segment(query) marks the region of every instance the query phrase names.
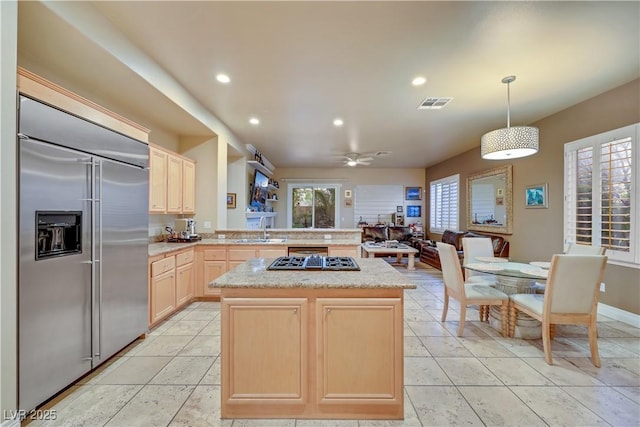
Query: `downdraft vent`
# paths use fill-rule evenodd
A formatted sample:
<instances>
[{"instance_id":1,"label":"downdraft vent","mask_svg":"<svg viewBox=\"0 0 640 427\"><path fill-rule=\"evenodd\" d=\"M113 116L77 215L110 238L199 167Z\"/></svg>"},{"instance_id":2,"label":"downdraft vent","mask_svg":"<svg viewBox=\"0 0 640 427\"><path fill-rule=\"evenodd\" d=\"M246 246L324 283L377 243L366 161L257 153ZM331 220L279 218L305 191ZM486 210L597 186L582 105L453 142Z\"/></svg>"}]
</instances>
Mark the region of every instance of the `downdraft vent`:
<instances>
[{"instance_id":1,"label":"downdraft vent","mask_svg":"<svg viewBox=\"0 0 640 427\"><path fill-rule=\"evenodd\" d=\"M453 100L453 97L438 97L440 98L432 97L427 97L418 107L418 109L440 109L444 108L447 104Z\"/></svg>"}]
</instances>

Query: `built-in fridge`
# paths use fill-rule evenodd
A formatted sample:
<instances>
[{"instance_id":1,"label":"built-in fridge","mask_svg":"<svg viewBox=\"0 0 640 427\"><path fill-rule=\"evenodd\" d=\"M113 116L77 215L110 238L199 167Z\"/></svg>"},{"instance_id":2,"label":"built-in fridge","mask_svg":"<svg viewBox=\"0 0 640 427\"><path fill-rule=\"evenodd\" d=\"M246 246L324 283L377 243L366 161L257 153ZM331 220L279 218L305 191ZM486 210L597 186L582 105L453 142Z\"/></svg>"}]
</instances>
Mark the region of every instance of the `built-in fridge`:
<instances>
[{"instance_id":1,"label":"built-in fridge","mask_svg":"<svg viewBox=\"0 0 640 427\"><path fill-rule=\"evenodd\" d=\"M19 409L33 409L99 365L147 331L148 313L148 146L144 143L20 94L19 105L19 266L18 289Z\"/></svg>"}]
</instances>

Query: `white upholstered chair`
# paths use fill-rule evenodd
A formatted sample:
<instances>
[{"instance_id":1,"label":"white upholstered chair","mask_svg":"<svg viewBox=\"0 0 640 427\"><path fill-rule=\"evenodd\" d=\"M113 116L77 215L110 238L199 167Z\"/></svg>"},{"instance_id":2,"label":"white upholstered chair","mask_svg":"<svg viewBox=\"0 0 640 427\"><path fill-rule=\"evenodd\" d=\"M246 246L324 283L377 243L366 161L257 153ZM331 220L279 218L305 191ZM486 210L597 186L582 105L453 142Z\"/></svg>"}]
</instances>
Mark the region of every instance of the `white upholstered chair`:
<instances>
[{"instance_id":1,"label":"white upholstered chair","mask_svg":"<svg viewBox=\"0 0 640 427\"><path fill-rule=\"evenodd\" d=\"M488 238L465 237L461 239L464 257L463 262L464 265L475 262L477 262L477 257L493 257L494 255L492 240ZM473 283L483 285L495 285L495 276L493 275L474 271L474 270L465 269L464 281L468 283ZM489 306L482 304L479 308L480 321L488 321L489 313Z\"/></svg>"},{"instance_id":2,"label":"white upholstered chair","mask_svg":"<svg viewBox=\"0 0 640 427\"><path fill-rule=\"evenodd\" d=\"M466 237L462 239L462 244L464 256L463 263L465 265L470 263L477 262L477 257L494 257L494 254L492 242L490 238L474 238ZM478 283L482 284L487 282L491 283L495 283L495 276L465 269L465 282Z\"/></svg>"},{"instance_id":3,"label":"white upholstered chair","mask_svg":"<svg viewBox=\"0 0 640 427\"><path fill-rule=\"evenodd\" d=\"M443 323L446 319L448 308L449 298L452 297L459 301L460 305L460 317L457 335L462 336L465 324L466 308L467 304L474 305L500 305L502 312L502 335L507 337L508 313L509 296L506 294L492 287L485 285L464 282L459 259L455 247L446 243L438 242L437 247L441 262L444 285L444 306L441 320Z\"/></svg>"},{"instance_id":4,"label":"white upholstered chair","mask_svg":"<svg viewBox=\"0 0 640 427\"><path fill-rule=\"evenodd\" d=\"M587 326L592 363L597 367L601 367L597 344L597 308L599 293L599 288L606 265L607 257L603 255L574 255L564 254L553 256L544 295L538 294L514 294L510 296L511 302L509 335L513 337L517 312L521 311L542 322L542 336L545 359L548 364L552 364L551 341L553 334L552 326L558 324L578 324Z\"/></svg>"},{"instance_id":5,"label":"white upholstered chair","mask_svg":"<svg viewBox=\"0 0 640 427\"><path fill-rule=\"evenodd\" d=\"M570 243L567 248L565 254L576 255L604 255L607 249L603 246L587 245L580 244ZM535 283L534 290L535 288L535 293L542 294L544 293L546 288L545 284L541 283Z\"/></svg>"},{"instance_id":6,"label":"white upholstered chair","mask_svg":"<svg viewBox=\"0 0 640 427\"><path fill-rule=\"evenodd\" d=\"M567 248L565 254L582 255L604 255L606 251L606 248L602 246L588 245L570 243Z\"/></svg>"}]
</instances>

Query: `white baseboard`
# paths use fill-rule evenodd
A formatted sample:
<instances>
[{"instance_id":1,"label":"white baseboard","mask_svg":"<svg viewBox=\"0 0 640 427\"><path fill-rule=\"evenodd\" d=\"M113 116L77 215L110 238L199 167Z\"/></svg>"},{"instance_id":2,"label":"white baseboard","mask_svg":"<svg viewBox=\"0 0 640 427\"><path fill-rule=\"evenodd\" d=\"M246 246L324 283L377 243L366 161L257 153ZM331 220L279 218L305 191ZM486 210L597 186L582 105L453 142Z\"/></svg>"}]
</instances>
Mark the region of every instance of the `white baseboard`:
<instances>
[{"instance_id":1,"label":"white baseboard","mask_svg":"<svg viewBox=\"0 0 640 427\"><path fill-rule=\"evenodd\" d=\"M606 304L598 303L598 313L613 319L621 322L635 327L640 329L640 315L634 314Z\"/></svg>"}]
</instances>

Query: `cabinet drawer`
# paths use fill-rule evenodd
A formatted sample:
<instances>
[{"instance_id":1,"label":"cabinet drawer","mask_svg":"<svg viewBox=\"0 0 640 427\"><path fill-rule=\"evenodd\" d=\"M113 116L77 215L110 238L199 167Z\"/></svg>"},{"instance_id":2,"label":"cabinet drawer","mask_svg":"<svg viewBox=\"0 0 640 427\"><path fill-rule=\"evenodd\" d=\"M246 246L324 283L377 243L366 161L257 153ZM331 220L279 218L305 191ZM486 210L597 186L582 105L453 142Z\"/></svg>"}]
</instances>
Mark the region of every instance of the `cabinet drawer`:
<instances>
[{"instance_id":1,"label":"cabinet drawer","mask_svg":"<svg viewBox=\"0 0 640 427\"><path fill-rule=\"evenodd\" d=\"M231 261L245 261L250 259L256 257L256 249L229 249L229 253L228 260Z\"/></svg>"},{"instance_id":2,"label":"cabinet drawer","mask_svg":"<svg viewBox=\"0 0 640 427\"><path fill-rule=\"evenodd\" d=\"M171 256L152 263L151 267L151 271L152 277L154 277L171 270L175 269L175 256Z\"/></svg>"},{"instance_id":3,"label":"cabinet drawer","mask_svg":"<svg viewBox=\"0 0 640 427\"><path fill-rule=\"evenodd\" d=\"M217 248L215 249L205 249L204 252L204 260L209 261L225 261L226 259L226 249L224 248Z\"/></svg>"},{"instance_id":4,"label":"cabinet drawer","mask_svg":"<svg viewBox=\"0 0 640 427\"><path fill-rule=\"evenodd\" d=\"M194 256L194 251L192 250L188 250L190 251L183 252L176 255L176 266L179 266L193 262Z\"/></svg>"}]
</instances>

